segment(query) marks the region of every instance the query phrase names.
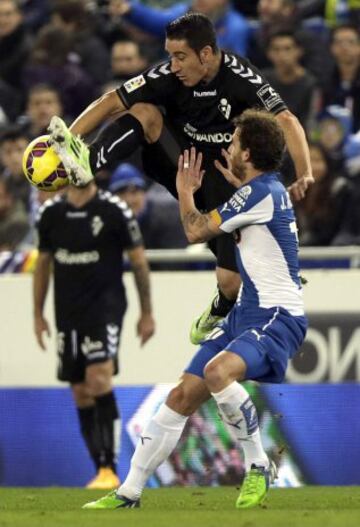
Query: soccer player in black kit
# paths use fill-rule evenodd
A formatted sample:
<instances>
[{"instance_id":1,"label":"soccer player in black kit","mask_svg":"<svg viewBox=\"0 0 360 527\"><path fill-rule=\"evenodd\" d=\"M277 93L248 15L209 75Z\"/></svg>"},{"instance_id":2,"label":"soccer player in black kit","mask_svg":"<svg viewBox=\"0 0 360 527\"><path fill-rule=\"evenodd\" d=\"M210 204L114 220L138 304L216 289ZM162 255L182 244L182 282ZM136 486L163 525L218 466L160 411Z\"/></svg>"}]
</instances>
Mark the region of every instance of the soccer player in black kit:
<instances>
[{"instance_id":1,"label":"soccer player in black kit","mask_svg":"<svg viewBox=\"0 0 360 527\"><path fill-rule=\"evenodd\" d=\"M232 119L250 107L264 108L274 114L284 133L288 151L294 163L297 180L288 188L293 199L302 199L307 188L313 181L305 133L298 120L287 108L284 102L259 71L244 58L218 49L213 25L206 16L190 12L167 25L165 47L171 60L153 67L92 103L74 122L69 131L61 119L54 117L49 128L53 144L75 185L92 179L95 172L110 163L125 158L142 144L144 167L146 174L166 187L173 195L177 197L175 182L178 157L183 150L194 146L203 153L205 175L203 185L195 194L195 202L200 211L209 211L230 198L235 189L222 178L214 163L230 145L234 128ZM235 261L234 241L231 235L224 235L208 243L217 260L218 293L207 310L192 324L191 341L198 344L219 320L226 315L235 301L240 283ZM108 119L113 120L101 132L95 142L88 147L77 135L86 135Z\"/></svg>"},{"instance_id":2,"label":"soccer player in black kit","mask_svg":"<svg viewBox=\"0 0 360 527\"><path fill-rule=\"evenodd\" d=\"M140 302L141 311L137 326L137 333L143 345L154 333L150 294L149 271L141 236L137 222L128 206L116 196L98 190L93 181L83 188L69 187L66 195L46 201L40 210L38 223L39 241L39 255L34 276L34 320L36 336L40 346L44 349L43 331L49 333L49 325L43 313L52 266L54 275L55 315L57 332L58 380L69 382L77 409L82 434L97 471L96 477L88 484L88 488L108 489L117 487L120 483L115 471L120 440L120 416L113 391L111 377L118 372L118 349L123 317L126 310L126 296L122 279L123 265L123 250L127 253L134 276Z\"/></svg>"}]
</instances>

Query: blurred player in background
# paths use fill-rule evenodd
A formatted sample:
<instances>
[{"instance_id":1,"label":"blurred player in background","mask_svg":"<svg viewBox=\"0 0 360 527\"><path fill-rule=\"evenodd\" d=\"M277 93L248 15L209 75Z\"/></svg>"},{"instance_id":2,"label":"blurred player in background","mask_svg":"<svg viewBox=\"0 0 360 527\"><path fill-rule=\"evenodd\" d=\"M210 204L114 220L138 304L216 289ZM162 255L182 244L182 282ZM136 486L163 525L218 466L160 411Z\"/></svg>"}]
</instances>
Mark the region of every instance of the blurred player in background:
<instances>
[{"instance_id":1,"label":"blurred player in background","mask_svg":"<svg viewBox=\"0 0 360 527\"><path fill-rule=\"evenodd\" d=\"M145 255L142 239L137 222L128 206L118 198L98 190L92 182L83 188L70 187L65 195L46 201L40 210L38 223L39 241L39 255L34 276L34 318L35 332L39 345L45 350L43 332L50 333L49 325L44 316L44 308L52 266L54 271L55 314L57 331L58 379L70 383L78 414L82 434L97 471L96 477L88 484L88 488L114 488L119 485L116 469L121 434L120 416L112 386L112 376L118 372L118 349L123 319L127 304L122 276L123 270L123 250L127 253L134 276L140 302L141 311L137 326L137 333L143 346L154 333L150 293L149 270Z\"/></svg>"},{"instance_id":2,"label":"blurred player in background","mask_svg":"<svg viewBox=\"0 0 360 527\"><path fill-rule=\"evenodd\" d=\"M203 215L196 207L193 194L200 188L204 173L201 168L202 156L193 148L179 158L177 184L182 222L189 241L193 243L204 242L225 232L232 233L236 240L237 262L243 285L238 301L224 322L204 341L186 369L177 386L172 389L167 399L143 430L134 454L128 476L119 489L96 501L86 504L83 508L96 509L134 508L139 506L142 492L148 478L175 448L190 415L212 396L224 421L236 434L244 453L246 473L236 505L240 509L256 506L264 500L269 486L276 476L276 467L266 454L262 445L256 409L248 393L238 381L255 380L262 382L281 383L284 379L288 361L298 350L305 336L307 325L304 310L299 272L297 230L292 204L285 188L279 180L277 171L280 165L285 144L283 134L274 117L264 112L248 110L236 121L236 127L230 152L223 151L228 167L216 162L217 168L237 189L229 200L209 213Z\"/></svg>"},{"instance_id":3,"label":"blurred player in background","mask_svg":"<svg viewBox=\"0 0 360 527\"><path fill-rule=\"evenodd\" d=\"M218 49L214 27L206 16L194 13L180 17L167 26L165 47L171 59L126 82L117 90L113 90L91 104L75 121L71 127L71 133L61 119L54 117L50 126L54 147L75 184L91 180L95 172L109 164L128 156L142 144L145 174L163 185L177 198L176 181L178 155L192 144L203 152L205 174L203 184L194 197L199 210L209 211L231 197L234 187L224 179L214 164L214 160L221 157L221 149L230 145L234 128L232 119L248 108L258 106L273 113L284 132L287 147L294 162L297 180L289 189L295 199L303 198L306 189L313 181L305 133L298 120L287 108L281 98L257 69L242 57ZM235 301L239 288L240 280L236 264L234 242L230 235L224 234L208 243L217 258L217 276L219 291L209 307L192 325L191 340L195 345L201 342L214 325L229 312ZM86 135L108 118L114 119L112 123L103 129L96 141L89 147L72 133ZM163 107L166 113L165 117L157 106Z\"/></svg>"}]
</instances>

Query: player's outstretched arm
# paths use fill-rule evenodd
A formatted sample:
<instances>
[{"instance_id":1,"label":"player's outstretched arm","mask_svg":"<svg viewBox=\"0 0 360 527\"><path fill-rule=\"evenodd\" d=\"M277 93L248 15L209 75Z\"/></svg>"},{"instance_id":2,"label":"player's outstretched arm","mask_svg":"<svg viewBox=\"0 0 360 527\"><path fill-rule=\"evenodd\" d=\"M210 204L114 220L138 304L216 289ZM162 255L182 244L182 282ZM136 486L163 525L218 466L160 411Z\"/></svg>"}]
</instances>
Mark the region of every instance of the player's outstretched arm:
<instances>
[{"instance_id":1,"label":"player's outstretched arm","mask_svg":"<svg viewBox=\"0 0 360 527\"><path fill-rule=\"evenodd\" d=\"M201 153L197 154L196 150L193 146L190 151L185 150L183 155L180 155L178 162L178 170L176 180L177 189L179 200L180 214L185 233L190 243L200 243L209 240L222 232L212 218L210 214L201 214L196 207L193 195L201 186L204 173L201 169L202 157Z\"/></svg>"},{"instance_id":2,"label":"player's outstretched arm","mask_svg":"<svg viewBox=\"0 0 360 527\"><path fill-rule=\"evenodd\" d=\"M304 130L297 118L288 110L284 110L276 115L276 118L284 133L287 147L295 166L297 180L288 189L292 198L296 201L301 200L305 195L306 191L314 182L310 160L310 154Z\"/></svg>"},{"instance_id":3,"label":"player's outstretched arm","mask_svg":"<svg viewBox=\"0 0 360 527\"><path fill-rule=\"evenodd\" d=\"M141 342L141 346L145 344L153 335L155 331L155 322L152 315L152 309L149 266L146 257L145 251L143 246L139 246L128 251L128 255L131 268L133 272L139 299L141 312L137 325L137 334L139 337Z\"/></svg>"},{"instance_id":4,"label":"player's outstretched arm","mask_svg":"<svg viewBox=\"0 0 360 527\"><path fill-rule=\"evenodd\" d=\"M120 113L126 110L126 109L115 89L106 93L98 99L92 102L75 120L70 127L71 132L76 135L84 136L95 129L106 120L116 116Z\"/></svg>"},{"instance_id":5,"label":"player's outstretched arm","mask_svg":"<svg viewBox=\"0 0 360 527\"><path fill-rule=\"evenodd\" d=\"M43 338L43 334L45 331L49 337L50 335L50 330L49 325L43 314L44 305L48 290L51 271L52 257L50 253L44 252L39 252L39 253L33 277L33 302L34 324L34 330L37 341L42 350L46 350L45 344Z\"/></svg>"}]
</instances>

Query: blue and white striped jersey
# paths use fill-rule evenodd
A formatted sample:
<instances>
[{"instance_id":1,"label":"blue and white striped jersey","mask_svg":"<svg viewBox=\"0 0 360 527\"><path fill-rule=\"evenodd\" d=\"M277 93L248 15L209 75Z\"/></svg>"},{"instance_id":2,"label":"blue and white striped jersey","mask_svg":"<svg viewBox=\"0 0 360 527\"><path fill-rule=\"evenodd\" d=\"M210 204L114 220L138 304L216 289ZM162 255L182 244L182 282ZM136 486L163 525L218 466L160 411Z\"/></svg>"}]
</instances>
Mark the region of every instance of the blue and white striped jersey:
<instances>
[{"instance_id":1,"label":"blue and white striped jersey","mask_svg":"<svg viewBox=\"0 0 360 527\"><path fill-rule=\"evenodd\" d=\"M239 235L237 239L237 260L239 270L243 283L238 300L242 308L251 309L262 308L266 309L277 306L282 307L295 316L300 316L304 314L301 283L299 273L297 228L292 203L286 190L274 172L270 172L260 175L238 189L226 203L211 212L213 218L224 232L230 233L239 230Z\"/></svg>"}]
</instances>

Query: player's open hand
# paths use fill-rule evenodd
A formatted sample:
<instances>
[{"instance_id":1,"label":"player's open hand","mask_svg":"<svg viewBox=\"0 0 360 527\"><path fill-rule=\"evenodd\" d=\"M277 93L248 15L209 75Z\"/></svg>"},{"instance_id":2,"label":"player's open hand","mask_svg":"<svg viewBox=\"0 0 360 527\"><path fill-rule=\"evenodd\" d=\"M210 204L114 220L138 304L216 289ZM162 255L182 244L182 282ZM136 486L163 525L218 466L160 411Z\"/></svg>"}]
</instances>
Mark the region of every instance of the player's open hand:
<instances>
[{"instance_id":1,"label":"player's open hand","mask_svg":"<svg viewBox=\"0 0 360 527\"><path fill-rule=\"evenodd\" d=\"M140 339L140 343L141 347L154 335L155 331L155 322L151 314L142 314L137 324L137 334Z\"/></svg>"},{"instance_id":2,"label":"player's open hand","mask_svg":"<svg viewBox=\"0 0 360 527\"><path fill-rule=\"evenodd\" d=\"M50 329L49 325L46 319L42 316L36 316L34 321L35 327L35 333L37 341L39 345L43 351L46 351L46 347L44 341L44 332L46 333L49 338L51 336Z\"/></svg>"},{"instance_id":3,"label":"player's open hand","mask_svg":"<svg viewBox=\"0 0 360 527\"><path fill-rule=\"evenodd\" d=\"M304 198L307 190L314 182L314 178L312 174L308 174L299 178L291 185L287 189L289 193L292 200L294 201L298 201Z\"/></svg>"},{"instance_id":4,"label":"player's open hand","mask_svg":"<svg viewBox=\"0 0 360 527\"><path fill-rule=\"evenodd\" d=\"M183 155L179 155L178 166L178 170L176 179L176 183L178 194L180 194L185 191L190 191L194 193L201 187L203 176L205 171L201 169L202 159L202 153L197 154L196 150L193 146L190 151L185 150Z\"/></svg>"},{"instance_id":5,"label":"player's open hand","mask_svg":"<svg viewBox=\"0 0 360 527\"><path fill-rule=\"evenodd\" d=\"M239 181L234 175L232 172L231 156L230 154L226 149L222 149L221 152L225 160L226 164L226 166L222 165L220 161L216 160L215 159L214 164L218 171L219 170L228 182L232 185L237 188L239 187Z\"/></svg>"}]
</instances>

